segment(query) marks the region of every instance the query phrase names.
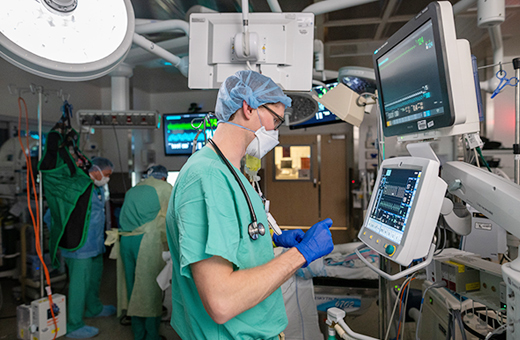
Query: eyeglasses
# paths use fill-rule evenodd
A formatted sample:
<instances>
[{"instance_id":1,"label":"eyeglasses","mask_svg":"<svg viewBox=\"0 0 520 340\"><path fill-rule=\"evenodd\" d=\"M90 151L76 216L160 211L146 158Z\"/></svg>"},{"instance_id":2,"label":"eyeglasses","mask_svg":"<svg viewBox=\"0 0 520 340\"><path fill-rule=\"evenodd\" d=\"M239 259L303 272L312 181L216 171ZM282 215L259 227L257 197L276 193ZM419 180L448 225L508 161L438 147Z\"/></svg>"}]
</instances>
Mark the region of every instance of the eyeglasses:
<instances>
[{"instance_id":1,"label":"eyeglasses","mask_svg":"<svg viewBox=\"0 0 520 340\"><path fill-rule=\"evenodd\" d=\"M285 119L284 118L280 116L271 109L265 105L262 105L262 107L266 109L273 115L275 119L274 120L275 127L274 128L276 131L285 121Z\"/></svg>"}]
</instances>

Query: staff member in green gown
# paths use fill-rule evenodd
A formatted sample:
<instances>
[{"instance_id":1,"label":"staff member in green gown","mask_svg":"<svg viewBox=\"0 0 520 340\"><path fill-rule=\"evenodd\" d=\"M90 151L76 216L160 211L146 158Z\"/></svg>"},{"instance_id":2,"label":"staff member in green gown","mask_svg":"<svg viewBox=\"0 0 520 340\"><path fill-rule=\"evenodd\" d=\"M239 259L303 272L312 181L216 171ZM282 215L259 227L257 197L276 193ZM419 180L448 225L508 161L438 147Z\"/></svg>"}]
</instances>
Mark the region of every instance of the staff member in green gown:
<instances>
[{"instance_id":1,"label":"staff member in green gown","mask_svg":"<svg viewBox=\"0 0 520 340\"><path fill-rule=\"evenodd\" d=\"M160 340L159 329L162 311L162 291L157 283L156 278L165 264L162 258L162 251L167 249L165 230L165 218L172 187L166 180L168 173L166 168L160 164L149 168L147 172L147 178L132 188L126 193L120 216L121 233L120 252L124 267L128 302L127 309L127 315L131 316L134 340Z\"/></svg>"},{"instance_id":2,"label":"staff member in green gown","mask_svg":"<svg viewBox=\"0 0 520 340\"><path fill-rule=\"evenodd\" d=\"M105 194L104 187L108 182L113 170L113 165L111 161L102 157L92 158L92 166L89 170L89 175L94 184L91 196L90 222L85 243L79 249L72 251L61 249L61 253L64 258L68 268L69 278L69 284L67 316L67 338L84 339L94 337L99 333L98 328L85 325L83 318L111 316L115 314L116 310L115 306L102 304L99 297L103 268L103 254L105 250L104 242L105 220ZM44 218L46 224L52 227L50 208Z\"/></svg>"}]
</instances>

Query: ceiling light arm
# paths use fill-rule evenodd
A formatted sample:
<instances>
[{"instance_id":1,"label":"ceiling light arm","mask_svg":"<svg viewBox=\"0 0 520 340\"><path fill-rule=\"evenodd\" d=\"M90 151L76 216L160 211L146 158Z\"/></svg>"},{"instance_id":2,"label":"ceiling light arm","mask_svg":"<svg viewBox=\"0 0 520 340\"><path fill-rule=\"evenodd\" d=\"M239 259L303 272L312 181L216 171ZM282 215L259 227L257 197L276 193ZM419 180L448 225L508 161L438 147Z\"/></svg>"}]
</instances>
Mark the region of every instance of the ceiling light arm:
<instances>
[{"instance_id":1,"label":"ceiling light arm","mask_svg":"<svg viewBox=\"0 0 520 340\"><path fill-rule=\"evenodd\" d=\"M140 24L135 26L135 33L140 34L149 34L162 32L169 31L177 31L179 30L184 32L189 37L189 23L183 20L167 20L165 21L159 21L150 23Z\"/></svg>"},{"instance_id":2,"label":"ceiling light arm","mask_svg":"<svg viewBox=\"0 0 520 340\"><path fill-rule=\"evenodd\" d=\"M274 12L281 13L282 11L281 7L278 1L279 0L267 0L269 6L272 12Z\"/></svg>"},{"instance_id":3,"label":"ceiling light arm","mask_svg":"<svg viewBox=\"0 0 520 340\"><path fill-rule=\"evenodd\" d=\"M176 55L182 54L183 55L188 53L189 39L186 35L178 38L173 39L159 42L156 45L161 47L166 50ZM157 59L157 56L150 54L148 51L136 46L131 49L124 61L126 64L136 65L148 62Z\"/></svg>"},{"instance_id":4,"label":"ceiling light arm","mask_svg":"<svg viewBox=\"0 0 520 340\"><path fill-rule=\"evenodd\" d=\"M150 52L172 63L183 75L187 77L188 73L188 57L181 58L173 54L142 36L134 32L133 43Z\"/></svg>"},{"instance_id":5,"label":"ceiling light arm","mask_svg":"<svg viewBox=\"0 0 520 340\"><path fill-rule=\"evenodd\" d=\"M323 14L339 10L357 6L373 2L378 0L327 0L325 1L321 1L313 4L305 8L302 12L314 13L316 15Z\"/></svg>"}]
</instances>

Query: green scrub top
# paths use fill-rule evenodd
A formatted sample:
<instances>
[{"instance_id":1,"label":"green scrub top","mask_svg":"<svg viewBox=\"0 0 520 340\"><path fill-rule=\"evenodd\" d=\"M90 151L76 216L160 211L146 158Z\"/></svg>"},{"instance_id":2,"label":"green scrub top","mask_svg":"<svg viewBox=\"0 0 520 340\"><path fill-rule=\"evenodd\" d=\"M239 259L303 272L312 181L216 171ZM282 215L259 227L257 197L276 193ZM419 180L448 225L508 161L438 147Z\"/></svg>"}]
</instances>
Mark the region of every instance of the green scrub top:
<instances>
[{"instance_id":1,"label":"green scrub top","mask_svg":"<svg viewBox=\"0 0 520 340\"><path fill-rule=\"evenodd\" d=\"M257 305L221 325L214 323L204 308L193 279L190 264L215 256L220 256L231 262L236 270L251 268L267 263L274 258L271 238L269 232L253 241L249 236L247 227L252 221L245 197L233 175L216 153L209 147L205 147L190 158L181 171L172 192L166 218L167 237L173 263L172 286L172 314L171 325L183 339L278 339L278 334L287 327L287 318L280 288ZM261 199L239 170L235 168L247 191L258 219L268 230L268 222Z\"/></svg>"}]
</instances>

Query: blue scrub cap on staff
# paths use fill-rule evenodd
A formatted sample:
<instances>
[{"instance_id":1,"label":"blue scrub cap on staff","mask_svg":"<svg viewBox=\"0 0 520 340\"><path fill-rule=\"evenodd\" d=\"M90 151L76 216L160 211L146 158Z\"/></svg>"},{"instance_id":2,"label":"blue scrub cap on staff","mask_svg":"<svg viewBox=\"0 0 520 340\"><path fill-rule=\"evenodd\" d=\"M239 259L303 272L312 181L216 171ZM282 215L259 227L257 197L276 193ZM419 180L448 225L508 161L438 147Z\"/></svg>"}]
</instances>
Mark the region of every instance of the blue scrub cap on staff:
<instances>
[{"instance_id":1,"label":"blue scrub cap on staff","mask_svg":"<svg viewBox=\"0 0 520 340\"><path fill-rule=\"evenodd\" d=\"M230 116L240 109L244 100L250 106L255 109L262 105L269 103L282 103L287 107L291 107L291 99L285 95L281 88L274 83L272 79L254 71L247 70L245 71L239 71L225 80L222 84L219 90L216 104L215 113L219 121L228 121Z\"/></svg>"},{"instance_id":2,"label":"blue scrub cap on staff","mask_svg":"<svg viewBox=\"0 0 520 340\"><path fill-rule=\"evenodd\" d=\"M114 170L114 166L112 162L106 158L100 157L96 157L91 159L92 167L90 167L89 172L96 171L102 171L106 169Z\"/></svg>"},{"instance_id":3,"label":"blue scrub cap on staff","mask_svg":"<svg viewBox=\"0 0 520 340\"><path fill-rule=\"evenodd\" d=\"M163 177L166 178L168 177L168 171L164 166L160 165L154 165L156 166L151 166L147 171L147 178L151 176L159 180L161 180Z\"/></svg>"}]
</instances>

